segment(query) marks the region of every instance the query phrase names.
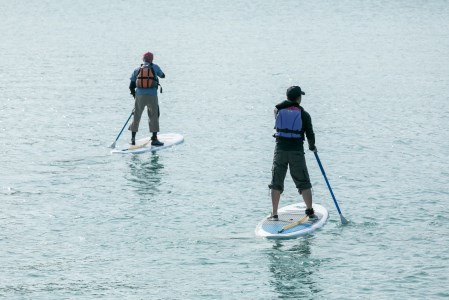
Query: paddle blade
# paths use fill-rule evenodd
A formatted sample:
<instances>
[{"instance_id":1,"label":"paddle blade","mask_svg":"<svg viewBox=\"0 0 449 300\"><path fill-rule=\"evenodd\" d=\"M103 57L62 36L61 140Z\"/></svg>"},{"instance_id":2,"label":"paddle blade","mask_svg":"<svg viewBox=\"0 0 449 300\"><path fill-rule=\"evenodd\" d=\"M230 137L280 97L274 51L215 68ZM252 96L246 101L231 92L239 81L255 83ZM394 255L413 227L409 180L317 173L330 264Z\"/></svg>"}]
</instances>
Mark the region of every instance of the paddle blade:
<instances>
[{"instance_id":1,"label":"paddle blade","mask_svg":"<svg viewBox=\"0 0 449 300\"><path fill-rule=\"evenodd\" d=\"M114 141L109 147L109 148L113 148L111 149L115 148L116 144L116 141Z\"/></svg>"},{"instance_id":2,"label":"paddle blade","mask_svg":"<svg viewBox=\"0 0 449 300\"><path fill-rule=\"evenodd\" d=\"M348 224L348 221L344 218L342 214L340 214L340 217L342 225L344 225Z\"/></svg>"}]
</instances>

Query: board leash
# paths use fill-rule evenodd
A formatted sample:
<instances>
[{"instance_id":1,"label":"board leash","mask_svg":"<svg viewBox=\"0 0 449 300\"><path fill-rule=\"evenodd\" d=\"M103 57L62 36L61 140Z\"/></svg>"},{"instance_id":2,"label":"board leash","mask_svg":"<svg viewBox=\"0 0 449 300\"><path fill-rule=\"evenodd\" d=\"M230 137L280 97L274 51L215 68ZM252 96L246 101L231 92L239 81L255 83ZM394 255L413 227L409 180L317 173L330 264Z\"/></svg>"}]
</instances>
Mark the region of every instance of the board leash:
<instances>
[{"instance_id":1,"label":"board leash","mask_svg":"<svg viewBox=\"0 0 449 300\"><path fill-rule=\"evenodd\" d=\"M133 150L145 147L150 141L148 141L140 145L138 145L132 146L126 149L122 149L121 151L126 151Z\"/></svg>"},{"instance_id":2,"label":"board leash","mask_svg":"<svg viewBox=\"0 0 449 300\"><path fill-rule=\"evenodd\" d=\"M292 223L286 225L281 229L277 232L280 233L284 232L284 231L299 225L307 221L308 220L308 216L306 215L299 219L299 220Z\"/></svg>"}]
</instances>

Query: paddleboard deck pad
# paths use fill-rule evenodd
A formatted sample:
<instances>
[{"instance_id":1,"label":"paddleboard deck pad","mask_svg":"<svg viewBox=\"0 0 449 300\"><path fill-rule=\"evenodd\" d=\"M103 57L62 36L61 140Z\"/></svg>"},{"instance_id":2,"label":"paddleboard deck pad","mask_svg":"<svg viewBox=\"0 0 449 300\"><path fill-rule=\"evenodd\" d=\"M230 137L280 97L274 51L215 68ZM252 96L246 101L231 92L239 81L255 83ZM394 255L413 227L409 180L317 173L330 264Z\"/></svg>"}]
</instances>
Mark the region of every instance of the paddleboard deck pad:
<instances>
[{"instance_id":1,"label":"paddleboard deck pad","mask_svg":"<svg viewBox=\"0 0 449 300\"><path fill-rule=\"evenodd\" d=\"M304 203L297 204L294 204L283 207L278 210L278 220L276 221L269 219L270 215L266 217L256 226L255 235L269 239L293 239L313 232L324 225L328 218L328 212L326 208L318 204L313 204L315 214L318 218L310 221L309 218L305 218L305 211L306 207ZM285 226L293 223L303 218L304 222L295 226L282 231L284 225Z\"/></svg>"},{"instance_id":2,"label":"paddleboard deck pad","mask_svg":"<svg viewBox=\"0 0 449 300\"><path fill-rule=\"evenodd\" d=\"M132 145L128 142L120 147L111 150L111 154L138 154L146 152L153 152L162 150L173 146L181 143L184 141L184 137L182 135L174 133L167 133L163 134L158 134L158 140L165 144L162 146L151 146L151 137L141 138L143 139L136 140L136 145Z\"/></svg>"}]
</instances>

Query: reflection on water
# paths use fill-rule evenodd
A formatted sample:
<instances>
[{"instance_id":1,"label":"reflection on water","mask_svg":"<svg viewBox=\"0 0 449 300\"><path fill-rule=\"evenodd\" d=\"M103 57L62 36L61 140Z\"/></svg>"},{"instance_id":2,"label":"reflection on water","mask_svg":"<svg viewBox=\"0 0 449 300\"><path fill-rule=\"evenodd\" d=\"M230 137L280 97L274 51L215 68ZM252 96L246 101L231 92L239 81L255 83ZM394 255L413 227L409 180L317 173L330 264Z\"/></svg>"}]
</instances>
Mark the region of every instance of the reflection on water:
<instances>
[{"instance_id":1,"label":"reflection on water","mask_svg":"<svg viewBox=\"0 0 449 300\"><path fill-rule=\"evenodd\" d=\"M315 275L319 267L319 261L311 257L310 240L309 239L299 240L292 246L286 244L286 242L275 242L272 248L267 253L269 261L269 269L272 274L272 278L270 282L280 299L311 299L317 296L320 291L315 281Z\"/></svg>"},{"instance_id":2,"label":"reflection on water","mask_svg":"<svg viewBox=\"0 0 449 300\"><path fill-rule=\"evenodd\" d=\"M151 152L151 156L143 155L133 155L129 163L130 173L127 177L132 185L135 189L138 194L144 196L151 196L159 192L158 188L159 188L162 175L162 171L165 167L159 161L159 155Z\"/></svg>"}]
</instances>

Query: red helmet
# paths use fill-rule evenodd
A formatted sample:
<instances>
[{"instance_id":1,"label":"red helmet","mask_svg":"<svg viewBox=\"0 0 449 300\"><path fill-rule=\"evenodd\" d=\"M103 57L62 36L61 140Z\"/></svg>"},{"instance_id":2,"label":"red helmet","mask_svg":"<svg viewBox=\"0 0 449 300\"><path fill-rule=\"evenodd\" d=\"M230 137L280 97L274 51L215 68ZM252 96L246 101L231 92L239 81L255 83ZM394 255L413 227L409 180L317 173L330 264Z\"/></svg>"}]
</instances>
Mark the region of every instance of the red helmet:
<instances>
[{"instance_id":1,"label":"red helmet","mask_svg":"<svg viewBox=\"0 0 449 300\"><path fill-rule=\"evenodd\" d=\"M153 60L153 54L150 52L148 52L143 55L143 61L145 62L149 62L150 64Z\"/></svg>"}]
</instances>

